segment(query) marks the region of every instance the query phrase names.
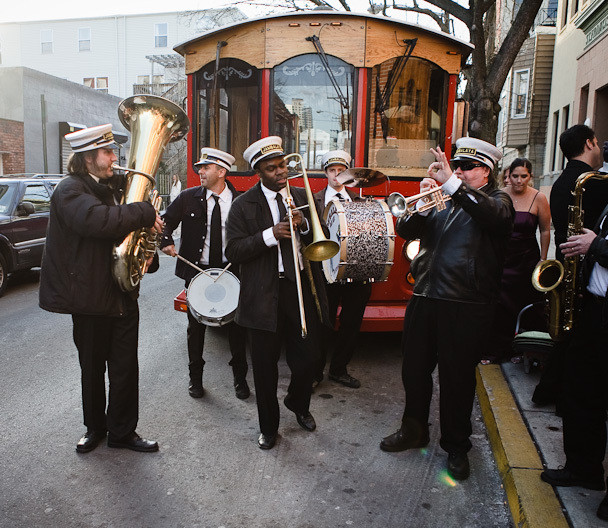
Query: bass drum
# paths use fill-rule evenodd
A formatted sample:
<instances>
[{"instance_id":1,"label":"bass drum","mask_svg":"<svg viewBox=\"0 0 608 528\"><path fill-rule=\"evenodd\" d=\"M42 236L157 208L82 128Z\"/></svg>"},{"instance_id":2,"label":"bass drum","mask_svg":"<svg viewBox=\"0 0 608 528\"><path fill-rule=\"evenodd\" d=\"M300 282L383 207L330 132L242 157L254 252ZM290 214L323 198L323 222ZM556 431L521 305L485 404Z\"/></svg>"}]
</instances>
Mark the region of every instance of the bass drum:
<instances>
[{"instance_id":1,"label":"bass drum","mask_svg":"<svg viewBox=\"0 0 608 528\"><path fill-rule=\"evenodd\" d=\"M329 283L340 282L363 281L375 282L387 280L393 263L395 239L393 218L385 201L370 199L365 201L341 202L333 199L325 208L324 219L329 230L329 238L340 245L340 250L336 256L323 262L324 273Z\"/></svg>"},{"instance_id":2,"label":"bass drum","mask_svg":"<svg viewBox=\"0 0 608 528\"><path fill-rule=\"evenodd\" d=\"M187 304L190 312L197 321L208 326L222 326L233 321L238 304L240 287L239 279L232 273L219 268L208 268L205 273L201 272L192 279L187 290Z\"/></svg>"}]
</instances>

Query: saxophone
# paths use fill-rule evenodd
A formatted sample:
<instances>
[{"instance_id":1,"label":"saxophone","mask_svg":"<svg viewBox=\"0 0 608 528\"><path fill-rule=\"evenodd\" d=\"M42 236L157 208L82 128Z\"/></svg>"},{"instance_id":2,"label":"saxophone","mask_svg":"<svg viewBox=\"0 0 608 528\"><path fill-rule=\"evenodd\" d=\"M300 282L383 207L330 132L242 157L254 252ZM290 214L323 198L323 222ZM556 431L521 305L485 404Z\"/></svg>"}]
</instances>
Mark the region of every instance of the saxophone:
<instances>
[{"instance_id":1,"label":"saxophone","mask_svg":"<svg viewBox=\"0 0 608 528\"><path fill-rule=\"evenodd\" d=\"M548 328L550 336L557 341L563 338L574 326L574 319L576 311L576 302L580 287L577 283L578 272L583 256L576 256L564 258L564 264L557 260L552 259L543 261L537 264L532 274L532 286L539 291L549 293L549 323ZM590 171L580 175L577 179L573 192L574 202L568 209L568 217L567 238L582 233L584 213L582 207L582 198L585 184L591 179L608 179L608 175L595 171Z\"/></svg>"},{"instance_id":2,"label":"saxophone","mask_svg":"<svg viewBox=\"0 0 608 528\"><path fill-rule=\"evenodd\" d=\"M153 189L156 183L154 176L160 164L165 149L169 142L177 141L185 136L191 126L188 117L180 107L164 98L148 95L135 95L124 100L119 104L118 113L121 122L131 133L132 138L127 167L114 166L115 169L127 171L127 180L121 204L150 201L158 212L162 201L157 191ZM147 261L156 252L158 236L151 228L143 228L129 233L121 243L113 246L112 275L121 290L126 292L134 290L147 270Z\"/></svg>"}]
</instances>

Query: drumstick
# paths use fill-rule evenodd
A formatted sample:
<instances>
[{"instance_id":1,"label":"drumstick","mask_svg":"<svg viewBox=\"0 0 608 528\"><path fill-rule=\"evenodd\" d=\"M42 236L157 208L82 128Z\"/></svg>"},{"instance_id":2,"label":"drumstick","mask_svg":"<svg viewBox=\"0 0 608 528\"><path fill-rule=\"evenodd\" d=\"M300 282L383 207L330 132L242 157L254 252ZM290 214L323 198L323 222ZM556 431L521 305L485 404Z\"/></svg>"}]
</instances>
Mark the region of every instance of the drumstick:
<instances>
[{"instance_id":1,"label":"drumstick","mask_svg":"<svg viewBox=\"0 0 608 528\"><path fill-rule=\"evenodd\" d=\"M177 253L176 257L189 265L198 271L203 273L209 277L213 279L212 275L208 273L204 270L194 264L183 257ZM216 279L215 278L214 283Z\"/></svg>"},{"instance_id":2,"label":"drumstick","mask_svg":"<svg viewBox=\"0 0 608 528\"><path fill-rule=\"evenodd\" d=\"M228 269L231 265L231 263L228 263L228 264L222 271L214 280L215 283Z\"/></svg>"}]
</instances>

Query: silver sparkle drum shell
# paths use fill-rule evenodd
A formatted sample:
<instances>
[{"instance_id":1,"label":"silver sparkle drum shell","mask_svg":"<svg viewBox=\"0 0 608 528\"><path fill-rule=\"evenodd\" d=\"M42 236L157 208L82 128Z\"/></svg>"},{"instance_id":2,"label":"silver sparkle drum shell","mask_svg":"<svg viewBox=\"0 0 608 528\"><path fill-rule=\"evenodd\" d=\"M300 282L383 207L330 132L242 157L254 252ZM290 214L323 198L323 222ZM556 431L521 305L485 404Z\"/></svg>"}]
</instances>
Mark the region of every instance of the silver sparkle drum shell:
<instances>
[{"instance_id":1,"label":"silver sparkle drum shell","mask_svg":"<svg viewBox=\"0 0 608 528\"><path fill-rule=\"evenodd\" d=\"M387 280L393 263L395 238L393 218L388 207L384 201L370 199L364 201L342 202L333 199L326 207L324 213L324 220L329 230L329 238L340 244L340 251L336 256L323 262L324 275L329 283L359 281L379 282Z\"/></svg>"}]
</instances>

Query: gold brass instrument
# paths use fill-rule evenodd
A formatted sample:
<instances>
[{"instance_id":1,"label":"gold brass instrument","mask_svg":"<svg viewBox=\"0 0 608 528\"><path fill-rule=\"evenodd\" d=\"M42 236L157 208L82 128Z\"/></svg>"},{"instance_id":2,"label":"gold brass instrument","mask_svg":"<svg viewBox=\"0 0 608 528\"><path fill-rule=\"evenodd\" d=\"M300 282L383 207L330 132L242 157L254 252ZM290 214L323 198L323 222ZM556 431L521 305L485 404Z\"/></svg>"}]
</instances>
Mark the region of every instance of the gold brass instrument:
<instances>
[{"instance_id":1,"label":"gold brass instrument","mask_svg":"<svg viewBox=\"0 0 608 528\"><path fill-rule=\"evenodd\" d=\"M334 241L327 239L324 235L304 165L303 159L299 153L293 153L283 157L287 161L293 159L300 168L300 173L294 176L287 178L286 186L287 196L286 200L288 204L287 212L289 219L290 230L296 281L298 296L301 325L301 334L304 339L307 334L307 330L300 273L298 249L293 224L293 217L294 203L289 184L289 179L301 177L303 178L308 203L305 207L309 207L313 236L313 240L303 251L304 257L310 261L321 261L331 258L339 252L340 246Z\"/></svg>"},{"instance_id":2,"label":"gold brass instrument","mask_svg":"<svg viewBox=\"0 0 608 528\"><path fill-rule=\"evenodd\" d=\"M576 299L580 288L577 284L578 268L583 256L575 256L564 259L564 264L553 259L540 262L533 271L531 280L534 288L542 292L550 292L549 303L549 323L548 328L550 336L555 340L559 340L574 327L574 319L576 307ZM591 179L608 179L608 175L594 171L590 171L580 175L577 179L573 192L574 202L568 209L568 219L567 238L582 233L584 213L582 207L582 198L585 184Z\"/></svg>"},{"instance_id":3,"label":"gold brass instrument","mask_svg":"<svg viewBox=\"0 0 608 528\"><path fill-rule=\"evenodd\" d=\"M392 214L397 218L408 217L414 214L435 208L439 211L446 208L445 202L451 199L451 196L443 192L440 187L436 187L407 198L397 192L391 193L388 197L386 201ZM416 207L417 202L422 199L424 203Z\"/></svg>"},{"instance_id":4,"label":"gold brass instrument","mask_svg":"<svg viewBox=\"0 0 608 528\"><path fill-rule=\"evenodd\" d=\"M150 201L158 212L162 200L154 188L156 182L154 176L159 166L165 149L169 142L177 141L185 136L190 126L188 117L180 107L164 98L150 95L136 95L123 100L119 105L118 114L122 123L131 133L131 144L127 167L113 166L119 170L127 171L127 180L121 204ZM157 245L158 234L154 233L151 228L144 228L131 232L120 244L113 246L113 257L112 272L114 279L122 291L130 291L134 290L147 270L147 260L154 255Z\"/></svg>"}]
</instances>

